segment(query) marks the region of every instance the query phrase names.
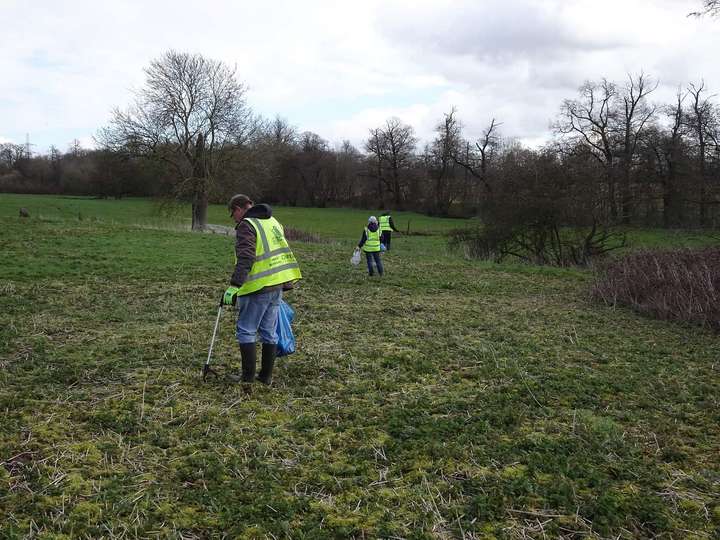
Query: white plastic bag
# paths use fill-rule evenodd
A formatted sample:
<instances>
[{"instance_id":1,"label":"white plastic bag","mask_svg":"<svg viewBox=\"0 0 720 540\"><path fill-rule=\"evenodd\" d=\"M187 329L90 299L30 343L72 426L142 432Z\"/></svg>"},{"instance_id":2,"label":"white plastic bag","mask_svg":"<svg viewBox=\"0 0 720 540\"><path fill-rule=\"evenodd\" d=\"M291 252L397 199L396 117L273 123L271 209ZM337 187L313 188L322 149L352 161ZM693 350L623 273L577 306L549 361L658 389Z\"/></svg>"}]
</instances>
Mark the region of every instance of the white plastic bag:
<instances>
[{"instance_id":1,"label":"white plastic bag","mask_svg":"<svg viewBox=\"0 0 720 540\"><path fill-rule=\"evenodd\" d=\"M361 258L360 250L356 248L350 260L350 261L353 266L357 266L360 262Z\"/></svg>"}]
</instances>

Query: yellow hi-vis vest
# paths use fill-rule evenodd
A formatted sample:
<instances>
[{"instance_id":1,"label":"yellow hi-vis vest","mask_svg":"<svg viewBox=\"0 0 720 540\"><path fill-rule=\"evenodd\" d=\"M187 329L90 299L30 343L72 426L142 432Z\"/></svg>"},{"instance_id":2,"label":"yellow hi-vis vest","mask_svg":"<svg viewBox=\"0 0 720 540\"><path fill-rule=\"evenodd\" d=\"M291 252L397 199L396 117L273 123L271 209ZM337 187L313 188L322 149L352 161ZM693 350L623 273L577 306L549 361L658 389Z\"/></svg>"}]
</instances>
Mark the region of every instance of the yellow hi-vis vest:
<instances>
[{"instance_id":1,"label":"yellow hi-vis vest","mask_svg":"<svg viewBox=\"0 0 720 540\"><path fill-rule=\"evenodd\" d=\"M379 231L382 232L388 231L392 231L392 229L390 225L390 216L388 215L384 215L379 217Z\"/></svg>"},{"instance_id":2,"label":"yellow hi-vis vest","mask_svg":"<svg viewBox=\"0 0 720 540\"><path fill-rule=\"evenodd\" d=\"M282 226L273 216L267 219L246 218L256 231L256 244L255 259L247 278L238 292L239 296L246 295L266 287L294 281L302 278L298 263L289 247L284 235L284 230Z\"/></svg>"},{"instance_id":3,"label":"yellow hi-vis vest","mask_svg":"<svg viewBox=\"0 0 720 540\"><path fill-rule=\"evenodd\" d=\"M365 230L366 236L366 240L363 246L363 251L368 252L377 252L381 251L380 244L380 233L379 229L375 231L370 231L366 226Z\"/></svg>"}]
</instances>

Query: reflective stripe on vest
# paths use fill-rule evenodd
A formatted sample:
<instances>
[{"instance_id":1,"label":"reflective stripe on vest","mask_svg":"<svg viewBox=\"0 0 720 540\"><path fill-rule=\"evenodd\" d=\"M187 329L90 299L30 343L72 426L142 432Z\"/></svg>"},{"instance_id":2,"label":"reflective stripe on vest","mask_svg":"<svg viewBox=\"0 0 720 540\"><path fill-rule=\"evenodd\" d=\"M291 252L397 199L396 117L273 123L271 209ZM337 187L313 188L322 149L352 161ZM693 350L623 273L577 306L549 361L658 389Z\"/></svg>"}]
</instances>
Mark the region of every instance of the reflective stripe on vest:
<instances>
[{"instance_id":1,"label":"reflective stripe on vest","mask_svg":"<svg viewBox=\"0 0 720 540\"><path fill-rule=\"evenodd\" d=\"M298 264L286 241L282 225L275 218L271 217L267 219L246 218L256 231L256 241L255 260L245 281L238 292L240 296L255 292L265 287L281 284L301 279L301 275Z\"/></svg>"},{"instance_id":2,"label":"reflective stripe on vest","mask_svg":"<svg viewBox=\"0 0 720 540\"><path fill-rule=\"evenodd\" d=\"M371 231L367 228L365 228L366 237L366 241L363 245L363 251L368 252L377 252L381 251L380 244L380 233L379 229L375 231Z\"/></svg>"},{"instance_id":3,"label":"reflective stripe on vest","mask_svg":"<svg viewBox=\"0 0 720 540\"><path fill-rule=\"evenodd\" d=\"M380 232L391 231L392 231L392 227L390 225L390 216L388 215L384 215L379 217L379 228Z\"/></svg>"}]
</instances>

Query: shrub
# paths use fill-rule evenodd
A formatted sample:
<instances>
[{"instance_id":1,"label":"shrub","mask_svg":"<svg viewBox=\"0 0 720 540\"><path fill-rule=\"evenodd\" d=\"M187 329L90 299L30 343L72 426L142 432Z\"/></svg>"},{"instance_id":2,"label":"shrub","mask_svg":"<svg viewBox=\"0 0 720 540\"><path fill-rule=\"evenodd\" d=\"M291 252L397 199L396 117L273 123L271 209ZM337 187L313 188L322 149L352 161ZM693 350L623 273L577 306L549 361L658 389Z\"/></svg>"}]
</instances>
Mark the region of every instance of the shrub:
<instances>
[{"instance_id":1,"label":"shrub","mask_svg":"<svg viewBox=\"0 0 720 540\"><path fill-rule=\"evenodd\" d=\"M319 234L289 227L284 227L285 238L290 241L308 242L319 243L328 243Z\"/></svg>"},{"instance_id":2,"label":"shrub","mask_svg":"<svg viewBox=\"0 0 720 540\"><path fill-rule=\"evenodd\" d=\"M498 261L511 257L535 264L561 266L586 265L610 251L624 245L624 235L612 229L613 222L608 219L602 205L597 183L592 179L565 165L556 152L549 148L537 154L517 149L504 154L503 174L499 175L480 203L480 215L485 227L451 236L451 246L461 247L469 257L489 258Z\"/></svg>"},{"instance_id":3,"label":"shrub","mask_svg":"<svg viewBox=\"0 0 720 540\"><path fill-rule=\"evenodd\" d=\"M610 305L623 305L658 319L682 321L709 327L720 331L720 247L693 250L689 249L656 252L648 251L631 254L604 267L593 288L592 295Z\"/></svg>"},{"instance_id":4,"label":"shrub","mask_svg":"<svg viewBox=\"0 0 720 540\"><path fill-rule=\"evenodd\" d=\"M466 258L490 259L499 262L510 257L534 264L565 267L570 266L584 266L614 250L624 246L626 241L625 234L595 223L590 227L561 227L551 221L537 221L519 224L509 227L493 226L484 228L455 230L450 233L450 247L462 250Z\"/></svg>"}]
</instances>

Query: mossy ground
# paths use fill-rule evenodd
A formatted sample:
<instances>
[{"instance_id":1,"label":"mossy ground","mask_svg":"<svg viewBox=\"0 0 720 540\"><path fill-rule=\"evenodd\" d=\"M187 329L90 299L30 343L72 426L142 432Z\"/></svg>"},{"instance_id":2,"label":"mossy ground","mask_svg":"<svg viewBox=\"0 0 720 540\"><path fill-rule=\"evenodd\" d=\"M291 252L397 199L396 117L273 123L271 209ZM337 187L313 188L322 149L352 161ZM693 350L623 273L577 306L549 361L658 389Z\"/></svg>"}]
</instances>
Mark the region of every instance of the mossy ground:
<instances>
[{"instance_id":1,"label":"mossy ground","mask_svg":"<svg viewBox=\"0 0 720 540\"><path fill-rule=\"evenodd\" d=\"M588 272L464 261L446 250L442 237L395 237L392 252L385 255L386 277L371 279L348 263L367 212L277 209L286 226L304 229L328 216L330 244L293 244L306 279L285 297L296 309L297 354L278 361L273 388L257 386L251 395L222 380L201 383L200 369L206 357L219 299L232 267L232 238L161 229L152 219L152 205L144 202L46 198L37 203L40 210L52 202L58 212L31 211L31 219L17 218L17 208L37 200L0 196L0 538L527 538L714 538L720 528L720 340L710 332L642 318L630 312L594 304L586 294L593 277ZM213 361L228 370L240 367L230 311L223 316ZM417 225L435 231L456 225L416 218ZM211 211L212 222L227 224L222 207ZM148 221L134 220L146 209Z\"/></svg>"}]
</instances>

